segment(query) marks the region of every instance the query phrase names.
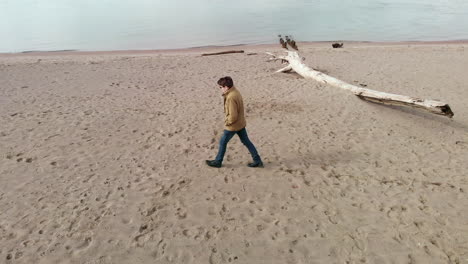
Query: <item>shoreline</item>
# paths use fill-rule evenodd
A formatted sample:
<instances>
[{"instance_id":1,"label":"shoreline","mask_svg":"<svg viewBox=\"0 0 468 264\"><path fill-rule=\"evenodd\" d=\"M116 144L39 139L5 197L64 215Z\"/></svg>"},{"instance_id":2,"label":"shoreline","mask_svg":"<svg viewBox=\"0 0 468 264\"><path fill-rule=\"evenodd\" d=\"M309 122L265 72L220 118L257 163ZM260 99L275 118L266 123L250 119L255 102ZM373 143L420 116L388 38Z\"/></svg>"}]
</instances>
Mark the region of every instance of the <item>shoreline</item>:
<instances>
[{"instance_id":1,"label":"shoreline","mask_svg":"<svg viewBox=\"0 0 468 264\"><path fill-rule=\"evenodd\" d=\"M280 45L271 43L269 44L240 44L221 46L212 45L206 46L182 48L178 49L156 49L106 50L86 51L70 49L45 51L27 51L12 53L0 53L0 58L5 57L17 57L40 56L52 56L75 55L111 55L134 54L191 54L195 52L217 51L231 48L235 49L244 48L254 51L260 49L277 47ZM301 46L312 47L324 47L329 44L338 42L343 43L348 45L352 44L358 46L366 45L367 46L390 46L413 45L441 45L464 44L468 44L468 39L462 39L458 40L430 41L398 41L394 42L362 41L301 41L297 43Z\"/></svg>"}]
</instances>

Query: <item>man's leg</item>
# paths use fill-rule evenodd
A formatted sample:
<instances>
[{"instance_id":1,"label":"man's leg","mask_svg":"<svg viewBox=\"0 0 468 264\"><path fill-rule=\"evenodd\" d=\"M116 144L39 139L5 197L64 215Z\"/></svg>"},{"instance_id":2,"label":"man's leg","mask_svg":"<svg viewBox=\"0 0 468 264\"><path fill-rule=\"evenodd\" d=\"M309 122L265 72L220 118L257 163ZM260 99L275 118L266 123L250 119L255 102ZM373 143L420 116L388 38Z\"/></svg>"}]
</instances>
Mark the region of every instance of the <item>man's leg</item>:
<instances>
[{"instance_id":1,"label":"man's leg","mask_svg":"<svg viewBox=\"0 0 468 264\"><path fill-rule=\"evenodd\" d=\"M241 141L248 149L252 157L254 162L249 164L250 167L263 167L263 164L261 159L255 147L248 137L248 135L246 130L245 128L237 132L238 135Z\"/></svg>"},{"instance_id":2,"label":"man's leg","mask_svg":"<svg viewBox=\"0 0 468 264\"><path fill-rule=\"evenodd\" d=\"M224 130L223 134L220 140L218 153L215 160L220 162L224 162L223 161L227 146L228 143L236 133L237 132L232 131Z\"/></svg>"}]
</instances>

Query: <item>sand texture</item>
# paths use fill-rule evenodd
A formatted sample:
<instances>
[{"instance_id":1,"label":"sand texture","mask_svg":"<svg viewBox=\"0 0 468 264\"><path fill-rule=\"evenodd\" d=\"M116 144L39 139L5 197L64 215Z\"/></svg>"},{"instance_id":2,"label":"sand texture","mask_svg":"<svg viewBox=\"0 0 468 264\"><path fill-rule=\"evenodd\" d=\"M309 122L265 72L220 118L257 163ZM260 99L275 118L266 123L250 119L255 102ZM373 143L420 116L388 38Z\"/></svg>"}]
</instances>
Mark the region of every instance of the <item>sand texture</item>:
<instances>
[{"instance_id":1,"label":"sand texture","mask_svg":"<svg viewBox=\"0 0 468 264\"><path fill-rule=\"evenodd\" d=\"M348 92L291 74L274 74L281 62L267 62L265 51L281 52L277 46L243 46L246 53L201 57L201 53L222 51L218 48L165 52L76 53L0 55L0 263L192 263L196 264L241 263L289 264L330 263L468 263L468 44L383 44L345 43L344 49L332 49L329 43L299 45L307 64L341 80L376 90L448 102L456 115L452 119L405 107L394 107L365 102ZM230 143L223 169L208 168L203 161L215 157L223 126L222 98L215 82L224 75L231 75L244 98L249 136L264 160L265 169L247 168L251 156L236 136Z\"/></svg>"}]
</instances>

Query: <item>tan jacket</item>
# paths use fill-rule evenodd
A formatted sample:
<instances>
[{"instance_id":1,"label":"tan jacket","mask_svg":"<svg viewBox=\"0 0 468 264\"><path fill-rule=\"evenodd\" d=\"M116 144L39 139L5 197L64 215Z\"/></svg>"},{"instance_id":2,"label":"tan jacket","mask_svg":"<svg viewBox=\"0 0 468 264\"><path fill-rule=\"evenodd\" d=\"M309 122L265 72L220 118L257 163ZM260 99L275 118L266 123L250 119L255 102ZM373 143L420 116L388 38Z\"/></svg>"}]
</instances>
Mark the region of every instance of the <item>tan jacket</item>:
<instances>
[{"instance_id":1,"label":"tan jacket","mask_svg":"<svg viewBox=\"0 0 468 264\"><path fill-rule=\"evenodd\" d=\"M239 131L246 127L246 121L244 113L244 109L243 100L241 95L239 91L234 87L232 87L223 95L224 99L225 126L225 129L231 131Z\"/></svg>"}]
</instances>

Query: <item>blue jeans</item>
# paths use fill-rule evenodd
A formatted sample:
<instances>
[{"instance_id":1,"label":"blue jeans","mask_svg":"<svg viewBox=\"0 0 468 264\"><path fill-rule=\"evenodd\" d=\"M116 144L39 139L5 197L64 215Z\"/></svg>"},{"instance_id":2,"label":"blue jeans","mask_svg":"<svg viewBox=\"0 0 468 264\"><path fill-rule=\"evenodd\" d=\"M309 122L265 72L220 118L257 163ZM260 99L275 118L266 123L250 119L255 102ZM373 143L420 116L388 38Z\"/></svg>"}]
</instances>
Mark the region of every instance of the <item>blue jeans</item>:
<instances>
[{"instance_id":1,"label":"blue jeans","mask_svg":"<svg viewBox=\"0 0 468 264\"><path fill-rule=\"evenodd\" d=\"M237 134L239 137L241 141L248 149L252 157L254 162L258 162L262 160L261 159L255 147L248 137L247 132L245 128L241 129L243 130L237 131L232 131L224 130L224 132L221 138L219 145L219 150L217 155L216 158L217 161L222 162L225 154L227 145L234 135Z\"/></svg>"}]
</instances>

